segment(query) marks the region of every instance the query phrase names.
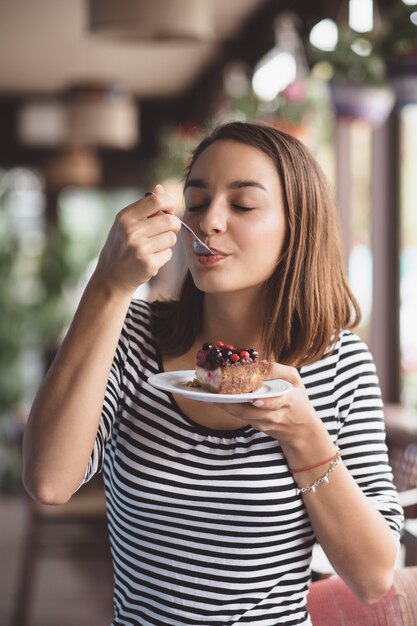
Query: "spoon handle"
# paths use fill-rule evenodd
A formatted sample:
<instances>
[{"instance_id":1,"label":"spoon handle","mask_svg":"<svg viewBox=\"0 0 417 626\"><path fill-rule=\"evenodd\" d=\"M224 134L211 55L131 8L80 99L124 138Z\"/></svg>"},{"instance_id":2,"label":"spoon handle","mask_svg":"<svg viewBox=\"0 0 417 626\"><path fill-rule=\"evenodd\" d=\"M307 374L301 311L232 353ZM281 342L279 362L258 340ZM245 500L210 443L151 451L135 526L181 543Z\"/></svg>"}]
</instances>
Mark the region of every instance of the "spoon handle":
<instances>
[{"instance_id":1,"label":"spoon handle","mask_svg":"<svg viewBox=\"0 0 417 626\"><path fill-rule=\"evenodd\" d=\"M194 242L194 251L198 254L205 256L216 256L209 247L201 241L191 228L182 220L179 218L182 225L192 235ZM153 195L153 192L146 192L145 197Z\"/></svg>"},{"instance_id":2,"label":"spoon handle","mask_svg":"<svg viewBox=\"0 0 417 626\"><path fill-rule=\"evenodd\" d=\"M194 250L198 253L203 254L207 256L214 256L214 254L210 248L205 244L201 241L191 228L184 222L180 220L183 227L187 229L190 233L192 235L194 242Z\"/></svg>"}]
</instances>

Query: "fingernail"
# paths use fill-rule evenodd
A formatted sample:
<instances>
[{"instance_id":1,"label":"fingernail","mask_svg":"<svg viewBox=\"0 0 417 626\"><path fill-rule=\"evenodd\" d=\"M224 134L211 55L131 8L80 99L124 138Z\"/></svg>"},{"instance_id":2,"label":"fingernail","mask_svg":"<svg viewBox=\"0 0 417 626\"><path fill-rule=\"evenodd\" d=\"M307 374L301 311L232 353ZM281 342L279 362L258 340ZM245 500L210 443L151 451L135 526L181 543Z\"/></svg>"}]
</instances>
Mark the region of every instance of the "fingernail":
<instances>
[{"instance_id":1,"label":"fingernail","mask_svg":"<svg viewBox=\"0 0 417 626\"><path fill-rule=\"evenodd\" d=\"M161 184L157 184L154 189L153 192L154 193L164 193L164 189L162 185Z\"/></svg>"},{"instance_id":2,"label":"fingernail","mask_svg":"<svg viewBox=\"0 0 417 626\"><path fill-rule=\"evenodd\" d=\"M264 406L264 402L261 400L256 400L252 402L253 406L257 407L259 408Z\"/></svg>"}]
</instances>

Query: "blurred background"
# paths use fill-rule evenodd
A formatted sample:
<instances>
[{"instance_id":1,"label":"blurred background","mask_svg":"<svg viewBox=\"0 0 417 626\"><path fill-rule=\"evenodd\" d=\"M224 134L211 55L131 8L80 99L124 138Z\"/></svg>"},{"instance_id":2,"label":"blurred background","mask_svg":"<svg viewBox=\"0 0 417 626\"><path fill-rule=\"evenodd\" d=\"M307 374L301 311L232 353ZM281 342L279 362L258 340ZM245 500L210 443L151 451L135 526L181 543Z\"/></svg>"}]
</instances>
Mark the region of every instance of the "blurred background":
<instances>
[{"instance_id":1,"label":"blurred background","mask_svg":"<svg viewBox=\"0 0 417 626\"><path fill-rule=\"evenodd\" d=\"M182 213L181 180L188 153L206 130L226 120L261 119L297 136L313 150L331 182L340 212L345 260L351 285L362 307L363 319L358 331L374 353L386 406L388 441L397 484L401 491L417 488L417 103L417 0L168 0L0 0L0 585L0 623L13 626L102 625L111 622L111 574L100 478L64 507L44 507L28 502L21 484L21 436L35 392L63 336L116 213L159 182L177 199L178 215ZM137 294L148 299L175 295L185 269L180 244L170 264Z\"/></svg>"}]
</instances>

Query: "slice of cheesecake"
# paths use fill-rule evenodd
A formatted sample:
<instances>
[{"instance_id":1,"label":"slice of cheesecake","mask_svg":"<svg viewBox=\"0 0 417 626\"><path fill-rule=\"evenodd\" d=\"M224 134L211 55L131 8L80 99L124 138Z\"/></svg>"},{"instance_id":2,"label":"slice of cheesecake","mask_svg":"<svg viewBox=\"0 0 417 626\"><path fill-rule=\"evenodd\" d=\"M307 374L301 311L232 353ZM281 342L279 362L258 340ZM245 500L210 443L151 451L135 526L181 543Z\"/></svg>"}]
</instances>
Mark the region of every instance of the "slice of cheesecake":
<instances>
[{"instance_id":1,"label":"slice of cheesecake","mask_svg":"<svg viewBox=\"0 0 417 626\"><path fill-rule=\"evenodd\" d=\"M214 345L206 342L196 354L196 383L202 388L213 393L234 394L250 393L259 389L262 385L264 377L268 368L268 362L260 359L257 351L251 348L247 349L237 349L231 345L219 341Z\"/></svg>"}]
</instances>

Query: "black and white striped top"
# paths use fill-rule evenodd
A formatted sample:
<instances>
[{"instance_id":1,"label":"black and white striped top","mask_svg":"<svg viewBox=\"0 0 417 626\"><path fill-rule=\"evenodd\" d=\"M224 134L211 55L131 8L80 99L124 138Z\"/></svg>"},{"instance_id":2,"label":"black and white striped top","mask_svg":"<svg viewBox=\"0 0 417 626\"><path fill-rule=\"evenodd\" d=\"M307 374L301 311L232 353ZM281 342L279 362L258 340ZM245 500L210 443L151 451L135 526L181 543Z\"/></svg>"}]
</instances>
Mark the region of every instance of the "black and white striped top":
<instances>
[{"instance_id":1,"label":"black and white striped top","mask_svg":"<svg viewBox=\"0 0 417 626\"><path fill-rule=\"evenodd\" d=\"M295 484L277 440L248 426L235 431L218 431L199 426L183 414L170 394L155 389L147 383L148 376L162 371L161 357L149 331L149 304L133 300L126 319L108 383L102 418L85 480L104 467L106 492L115 581L113 625L204 626L247 624L255 626L310 625L305 599L309 582L311 553L315 539L301 496L296 494ZM398 536L402 520L387 461L380 394L374 366L367 348L357 336L343 331L333 354L300 371L312 402L334 441L340 446L343 460L362 489L386 518L394 533Z\"/></svg>"}]
</instances>

